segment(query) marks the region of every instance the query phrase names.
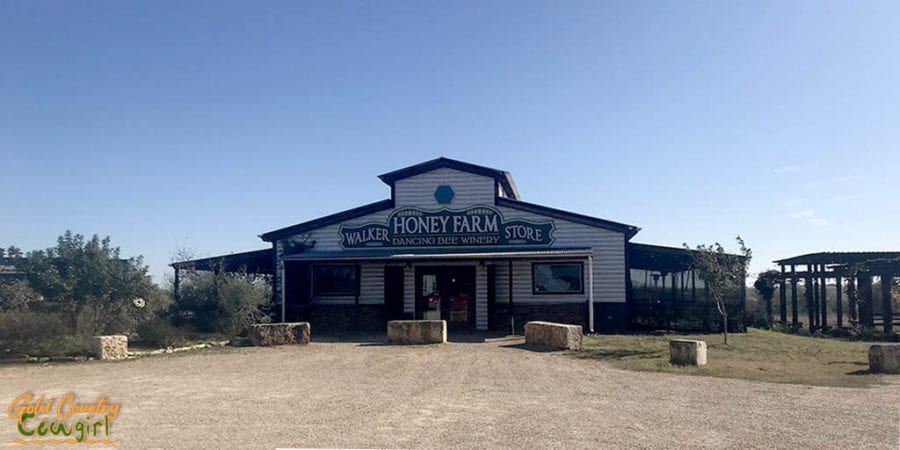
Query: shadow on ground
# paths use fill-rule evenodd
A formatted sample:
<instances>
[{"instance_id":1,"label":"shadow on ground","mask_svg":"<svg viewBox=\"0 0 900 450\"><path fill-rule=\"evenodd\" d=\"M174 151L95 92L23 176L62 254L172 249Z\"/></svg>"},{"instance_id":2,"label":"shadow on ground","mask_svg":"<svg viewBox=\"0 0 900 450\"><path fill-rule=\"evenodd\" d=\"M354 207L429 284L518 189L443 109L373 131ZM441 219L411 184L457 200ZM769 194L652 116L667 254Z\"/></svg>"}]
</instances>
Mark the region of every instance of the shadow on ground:
<instances>
[{"instance_id":1,"label":"shadow on ground","mask_svg":"<svg viewBox=\"0 0 900 450\"><path fill-rule=\"evenodd\" d=\"M364 346L373 346L390 345L387 341L387 337L386 333L373 332L335 332L312 335L311 342L344 343L354 343ZM522 336L509 336L504 333L496 332L460 331L448 331L447 337L447 341L453 343L479 343L505 341L520 341Z\"/></svg>"},{"instance_id":2,"label":"shadow on ground","mask_svg":"<svg viewBox=\"0 0 900 450\"><path fill-rule=\"evenodd\" d=\"M518 343L516 344L511 344L502 346L503 348L507 348L524 350L539 353L563 352L567 350L550 346L522 343Z\"/></svg>"}]
</instances>

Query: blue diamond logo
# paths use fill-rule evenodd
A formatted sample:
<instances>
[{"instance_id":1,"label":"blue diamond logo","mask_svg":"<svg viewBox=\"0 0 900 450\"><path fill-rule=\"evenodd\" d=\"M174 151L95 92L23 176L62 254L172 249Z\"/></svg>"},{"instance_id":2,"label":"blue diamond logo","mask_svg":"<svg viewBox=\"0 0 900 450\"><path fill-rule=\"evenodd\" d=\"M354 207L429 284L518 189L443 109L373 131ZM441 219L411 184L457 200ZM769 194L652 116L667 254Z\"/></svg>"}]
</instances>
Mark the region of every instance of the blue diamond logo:
<instances>
[{"instance_id":1,"label":"blue diamond logo","mask_svg":"<svg viewBox=\"0 0 900 450\"><path fill-rule=\"evenodd\" d=\"M439 185L434 194L436 201L440 204L447 204L451 203L453 198L455 194L451 186L447 185Z\"/></svg>"}]
</instances>

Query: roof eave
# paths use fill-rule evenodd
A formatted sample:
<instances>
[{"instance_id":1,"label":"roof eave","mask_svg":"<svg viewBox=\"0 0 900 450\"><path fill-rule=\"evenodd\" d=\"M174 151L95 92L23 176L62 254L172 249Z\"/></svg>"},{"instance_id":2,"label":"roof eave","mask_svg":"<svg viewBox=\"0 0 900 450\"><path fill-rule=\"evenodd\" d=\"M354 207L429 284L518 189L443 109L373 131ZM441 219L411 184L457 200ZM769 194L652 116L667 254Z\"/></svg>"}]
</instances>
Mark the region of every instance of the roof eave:
<instances>
[{"instance_id":1,"label":"roof eave","mask_svg":"<svg viewBox=\"0 0 900 450\"><path fill-rule=\"evenodd\" d=\"M263 241L272 242L281 238L306 232L326 226L392 208L394 207L394 202L391 198L350 209L316 219L265 233L259 236Z\"/></svg>"},{"instance_id":2,"label":"roof eave","mask_svg":"<svg viewBox=\"0 0 900 450\"><path fill-rule=\"evenodd\" d=\"M525 211L557 218L612 231L623 233L626 237L626 241L629 240L640 231L639 227L580 214L526 202L520 200L498 197L495 201L495 205L508 207Z\"/></svg>"}]
</instances>

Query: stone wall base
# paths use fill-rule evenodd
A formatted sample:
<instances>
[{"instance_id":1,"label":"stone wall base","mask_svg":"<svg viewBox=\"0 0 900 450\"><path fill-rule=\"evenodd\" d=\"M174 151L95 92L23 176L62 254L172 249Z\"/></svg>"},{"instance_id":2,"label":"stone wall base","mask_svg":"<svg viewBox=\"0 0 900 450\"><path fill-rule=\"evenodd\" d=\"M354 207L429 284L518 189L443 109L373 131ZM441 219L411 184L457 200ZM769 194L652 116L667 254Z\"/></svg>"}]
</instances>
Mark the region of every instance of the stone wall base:
<instances>
[{"instance_id":1,"label":"stone wall base","mask_svg":"<svg viewBox=\"0 0 900 450\"><path fill-rule=\"evenodd\" d=\"M579 325L587 329L587 302L580 303L514 304L511 308L508 303L494 303L491 307L489 318L489 328L495 331L510 332L510 310L512 308L515 325L515 334L521 335L525 331L524 327L527 322L541 321Z\"/></svg>"},{"instance_id":2,"label":"stone wall base","mask_svg":"<svg viewBox=\"0 0 900 450\"><path fill-rule=\"evenodd\" d=\"M286 310L287 320L295 322L308 322L317 328L317 334L334 332L369 331L383 331L388 321L388 314L385 305L317 305L289 306Z\"/></svg>"}]
</instances>

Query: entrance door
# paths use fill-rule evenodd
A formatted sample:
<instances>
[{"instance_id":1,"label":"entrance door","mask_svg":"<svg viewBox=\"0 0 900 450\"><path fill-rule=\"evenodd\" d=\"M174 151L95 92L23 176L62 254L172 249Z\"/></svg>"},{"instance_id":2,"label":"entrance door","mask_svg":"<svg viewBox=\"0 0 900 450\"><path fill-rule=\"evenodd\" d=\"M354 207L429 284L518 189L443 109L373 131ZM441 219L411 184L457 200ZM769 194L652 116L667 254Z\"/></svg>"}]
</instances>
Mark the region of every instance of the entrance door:
<instances>
[{"instance_id":1,"label":"entrance door","mask_svg":"<svg viewBox=\"0 0 900 450\"><path fill-rule=\"evenodd\" d=\"M449 328L473 328L475 324L475 268L471 266L448 266L444 267L420 267L416 269L416 288L417 296L416 315L417 319L434 320L446 320Z\"/></svg>"},{"instance_id":2,"label":"entrance door","mask_svg":"<svg viewBox=\"0 0 900 450\"><path fill-rule=\"evenodd\" d=\"M403 304L404 302L404 268L401 266L385 266L384 272L385 304L388 316L388 320L398 320L404 318Z\"/></svg>"}]
</instances>

